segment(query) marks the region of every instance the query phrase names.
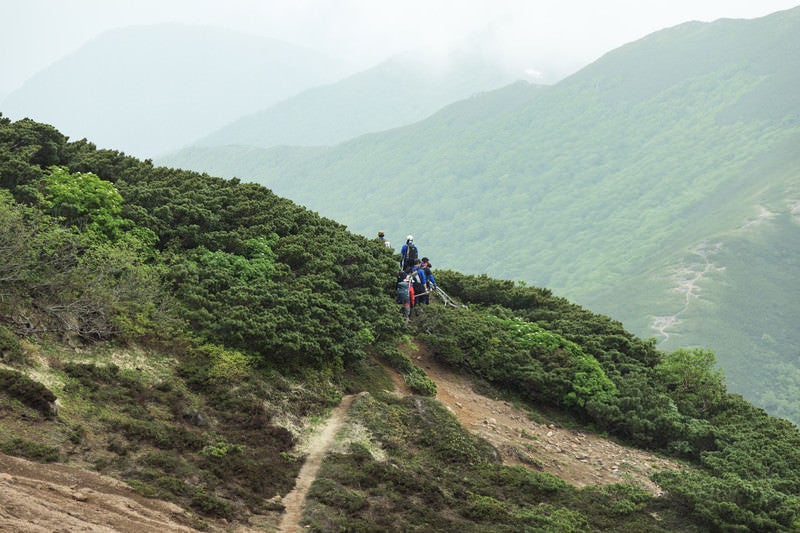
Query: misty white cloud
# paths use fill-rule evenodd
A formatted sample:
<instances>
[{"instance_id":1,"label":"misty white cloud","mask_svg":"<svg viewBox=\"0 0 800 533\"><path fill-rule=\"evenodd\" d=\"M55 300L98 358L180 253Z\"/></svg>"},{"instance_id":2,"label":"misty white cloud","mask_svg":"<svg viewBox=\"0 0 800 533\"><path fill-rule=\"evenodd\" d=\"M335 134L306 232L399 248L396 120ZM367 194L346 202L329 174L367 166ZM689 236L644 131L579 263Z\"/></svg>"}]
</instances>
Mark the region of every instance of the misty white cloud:
<instances>
[{"instance_id":1,"label":"misty white cloud","mask_svg":"<svg viewBox=\"0 0 800 533\"><path fill-rule=\"evenodd\" d=\"M4 25L0 37L0 96L14 89L27 78L107 29L132 25L171 22L220 26L308 46L349 60L354 67L366 67L402 50L422 49L441 54L454 43L475 43L526 69L557 68L574 70L612 49L657 30L691 20L711 21L720 18L753 18L798 5L798 0L402 0L0 0L0 17Z\"/></svg>"}]
</instances>

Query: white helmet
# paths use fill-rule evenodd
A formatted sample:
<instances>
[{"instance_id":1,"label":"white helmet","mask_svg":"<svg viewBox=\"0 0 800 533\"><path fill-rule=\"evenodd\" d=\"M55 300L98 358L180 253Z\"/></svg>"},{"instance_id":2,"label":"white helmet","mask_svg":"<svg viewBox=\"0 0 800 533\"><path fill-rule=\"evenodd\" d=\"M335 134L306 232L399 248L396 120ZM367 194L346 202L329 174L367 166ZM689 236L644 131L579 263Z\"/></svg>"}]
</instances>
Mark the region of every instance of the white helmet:
<instances>
[{"instance_id":1,"label":"white helmet","mask_svg":"<svg viewBox=\"0 0 800 533\"><path fill-rule=\"evenodd\" d=\"M413 240L413 236L412 235L408 235L407 237L407 241Z\"/></svg>"}]
</instances>

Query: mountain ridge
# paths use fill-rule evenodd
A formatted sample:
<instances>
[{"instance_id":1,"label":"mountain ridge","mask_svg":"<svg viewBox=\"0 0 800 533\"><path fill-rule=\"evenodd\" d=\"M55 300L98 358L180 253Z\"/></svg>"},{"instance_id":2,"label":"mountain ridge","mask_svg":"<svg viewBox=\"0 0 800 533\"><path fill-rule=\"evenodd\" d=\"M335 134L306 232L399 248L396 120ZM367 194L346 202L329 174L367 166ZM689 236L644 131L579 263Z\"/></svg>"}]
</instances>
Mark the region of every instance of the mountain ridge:
<instances>
[{"instance_id":1,"label":"mountain ridge","mask_svg":"<svg viewBox=\"0 0 800 533\"><path fill-rule=\"evenodd\" d=\"M498 65L459 54L442 60L446 66L428 64L412 53L391 58L375 66L328 85L311 88L264 110L243 117L195 142L195 146L242 145L265 147L280 145L306 146L321 145L334 145L362 134L381 131L418 121L445 105L478 92L496 88L514 81L513 76Z\"/></svg>"}]
</instances>

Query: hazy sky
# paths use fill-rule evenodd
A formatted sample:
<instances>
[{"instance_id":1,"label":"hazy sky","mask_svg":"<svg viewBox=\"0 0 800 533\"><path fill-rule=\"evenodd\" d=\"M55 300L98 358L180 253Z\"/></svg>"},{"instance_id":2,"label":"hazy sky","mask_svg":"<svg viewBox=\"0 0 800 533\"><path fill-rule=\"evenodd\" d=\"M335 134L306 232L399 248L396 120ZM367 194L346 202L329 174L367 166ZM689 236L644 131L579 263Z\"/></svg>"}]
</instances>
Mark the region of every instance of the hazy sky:
<instances>
[{"instance_id":1,"label":"hazy sky","mask_svg":"<svg viewBox=\"0 0 800 533\"><path fill-rule=\"evenodd\" d=\"M383 0L0 0L0 99L34 74L107 29L132 25L171 22L220 26L312 47L352 61L354 67L370 66L396 52L416 48L442 50L451 42L477 36L508 58L547 57L570 72L596 59L609 50L658 30L691 20L710 21L720 18L752 18L800 5L799 0Z\"/></svg>"}]
</instances>

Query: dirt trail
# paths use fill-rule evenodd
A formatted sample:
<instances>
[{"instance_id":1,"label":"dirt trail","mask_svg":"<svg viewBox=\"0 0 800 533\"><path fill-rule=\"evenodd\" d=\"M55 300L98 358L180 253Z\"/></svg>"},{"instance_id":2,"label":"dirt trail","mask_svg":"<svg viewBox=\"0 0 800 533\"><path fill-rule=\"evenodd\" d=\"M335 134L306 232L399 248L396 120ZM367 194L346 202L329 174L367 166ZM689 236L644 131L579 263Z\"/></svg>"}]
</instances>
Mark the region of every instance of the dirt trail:
<instances>
[{"instance_id":1,"label":"dirt trail","mask_svg":"<svg viewBox=\"0 0 800 533\"><path fill-rule=\"evenodd\" d=\"M674 284L673 290L683 295L682 307L675 313L671 315L651 317L651 328L660 339L661 343L669 341L671 335L670 331L681 324L681 315L685 314L693 301L699 299L701 291L700 283L706 279L712 273L725 270L711 261L711 256L720 250L722 243L718 242L712 245L703 242L690 252L699 259L697 261L688 263L675 269L671 278Z\"/></svg>"},{"instance_id":2,"label":"dirt trail","mask_svg":"<svg viewBox=\"0 0 800 533\"><path fill-rule=\"evenodd\" d=\"M551 473L578 487L626 482L632 483L656 495L662 494L661 489L648 478L655 471L680 468L678 464L640 450L626 447L592 434L558 427L552 424L542 424L531 421L526 413L507 402L488 398L474 392L471 381L467 375L458 373L438 363L421 349L411 357L423 368L437 385L437 399L449 408L465 428L490 442L498 451L504 464L519 465ZM408 392L401 377L394 374L397 389Z\"/></svg>"},{"instance_id":3,"label":"dirt trail","mask_svg":"<svg viewBox=\"0 0 800 533\"><path fill-rule=\"evenodd\" d=\"M300 521L306 497L311 485L316 478L318 471L325 456L334 443L336 435L341 428L354 397L350 396L345 396L340 404L334 411L319 432L311 437L306 450L307 456L297 478L295 488L282 499L285 510L280 526L280 532L285 533L291 533L301 530Z\"/></svg>"}]
</instances>

